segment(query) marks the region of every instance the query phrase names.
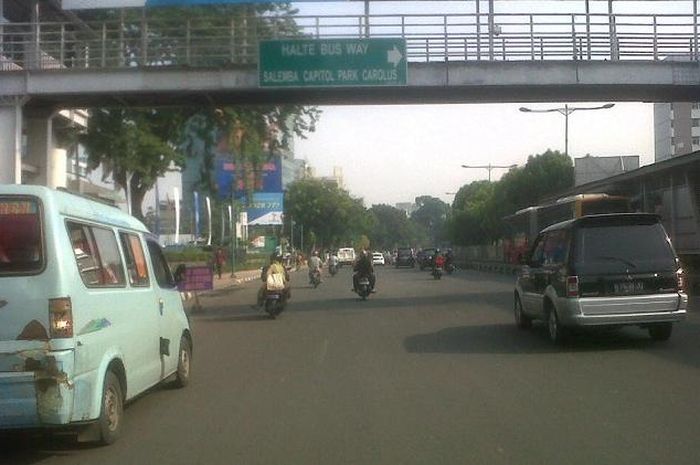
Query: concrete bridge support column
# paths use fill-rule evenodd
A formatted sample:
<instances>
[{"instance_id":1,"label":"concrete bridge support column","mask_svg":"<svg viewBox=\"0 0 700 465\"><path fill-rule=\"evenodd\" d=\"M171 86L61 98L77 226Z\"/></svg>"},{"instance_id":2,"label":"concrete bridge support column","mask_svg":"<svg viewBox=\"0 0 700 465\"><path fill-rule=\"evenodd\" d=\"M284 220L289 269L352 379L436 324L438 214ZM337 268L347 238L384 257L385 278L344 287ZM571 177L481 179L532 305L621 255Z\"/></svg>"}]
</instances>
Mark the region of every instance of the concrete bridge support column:
<instances>
[{"instance_id":1,"label":"concrete bridge support column","mask_svg":"<svg viewBox=\"0 0 700 465\"><path fill-rule=\"evenodd\" d=\"M53 119L56 113L44 113L27 117L27 150L26 162L37 168L37 173L29 183L46 186L51 188L66 187L67 180L66 175L66 151L55 147L53 129Z\"/></svg>"},{"instance_id":2,"label":"concrete bridge support column","mask_svg":"<svg viewBox=\"0 0 700 465\"><path fill-rule=\"evenodd\" d=\"M22 145L22 99L13 97L11 98L0 98L0 184L21 184L22 178L22 159L21 155Z\"/></svg>"}]
</instances>

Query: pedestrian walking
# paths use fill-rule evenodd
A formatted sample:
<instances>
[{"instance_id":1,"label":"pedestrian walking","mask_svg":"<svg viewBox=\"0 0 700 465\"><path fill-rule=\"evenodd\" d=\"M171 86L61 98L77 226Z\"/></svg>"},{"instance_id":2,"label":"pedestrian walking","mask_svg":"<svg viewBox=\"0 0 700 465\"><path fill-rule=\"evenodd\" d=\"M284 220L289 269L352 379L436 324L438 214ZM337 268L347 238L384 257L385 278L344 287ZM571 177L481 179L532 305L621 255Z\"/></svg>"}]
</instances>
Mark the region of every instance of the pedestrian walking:
<instances>
[{"instance_id":1,"label":"pedestrian walking","mask_svg":"<svg viewBox=\"0 0 700 465\"><path fill-rule=\"evenodd\" d=\"M222 269L226 261L226 255L220 246L215 252L214 261L216 269L217 274L219 279L222 279Z\"/></svg>"}]
</instances>

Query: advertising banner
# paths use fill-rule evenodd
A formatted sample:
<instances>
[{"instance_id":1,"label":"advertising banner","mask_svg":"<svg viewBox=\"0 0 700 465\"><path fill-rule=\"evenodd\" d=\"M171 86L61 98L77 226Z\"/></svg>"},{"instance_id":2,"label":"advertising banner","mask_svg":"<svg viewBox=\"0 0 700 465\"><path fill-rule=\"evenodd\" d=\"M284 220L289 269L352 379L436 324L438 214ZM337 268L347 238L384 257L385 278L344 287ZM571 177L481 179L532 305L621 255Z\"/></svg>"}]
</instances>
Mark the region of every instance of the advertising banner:
<instances>
[{"instance_id":1,"label":"advertising banner","mask_svg":"<svg viewBox=\"0 0 700 465\"><path fill-rule=\"evenodd\" d=\"M178 289L180 292L191 291L196 291L213 290L213 272L210 266L189 266L185 268L184 276L184 280L178 284Z\"/></svg>"},{"instance_id":2,"label":"advertising banner","mask_svg":"<svg viewBox=\"0 0 700 465\"><path fill-rule=\"evenodd\" d=\"M240 198L246 194L246 181L242 172L237 169L237 165L229 157L217 157L215 163L215 181L218 197L221 199L230 199L233 193L236 198ZM249 183L254 183L254 192L273 193L282 192L282 169L280 157L275 157L261 167L261 173L254 177L256 179L249 179ZM252 177L254 173L252 169L247 169L248 174Z\"/></svg>"},{"instance_id":3,"label":"advertising banner","mask_svg":"<svg viewBox=\"0 0 700 465\"><path fill-rule=\"evenodd\" d=\"M255 193L247 211L248 221L248 225L283 225L283 211L284 195L281 191L276 193Z\"/></svg>"},{"instance_id":4,"label":"advertising banner","mask_svg":"<svg viewBox=\"0 0 700 465\"><path fill-rule=\"evenodd\" d=\"M91 9L123 8L132 7L156 7L179 6L213 5L230 4L276 3L274 1L266 0L62 0L62 6L64 10ZM298 1L313 2L328 1L330 0L294 0Z\"/></svg>"}]
</instances>

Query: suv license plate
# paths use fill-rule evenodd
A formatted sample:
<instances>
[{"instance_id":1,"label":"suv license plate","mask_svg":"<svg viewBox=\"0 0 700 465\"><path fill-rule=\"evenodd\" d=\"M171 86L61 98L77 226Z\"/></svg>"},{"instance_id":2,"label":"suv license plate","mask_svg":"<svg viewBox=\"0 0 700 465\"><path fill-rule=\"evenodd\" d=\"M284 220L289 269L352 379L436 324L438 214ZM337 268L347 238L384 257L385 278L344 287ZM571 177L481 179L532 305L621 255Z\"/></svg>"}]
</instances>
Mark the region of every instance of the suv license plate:
<instances>
[{"instance_id":1,"label":"suv license plate","mask_svg":"<svg viewBox=\"0 0 700 465\"><path fill-rule=\"evenodd\" d=\"M268 295L268 298L272 300L278 300L280 299L280 295L276 294L270 294L272 295Z\"/></svg>"},{"instance_id":2,"label":"suv license plate","mask_svg":"<svg viewBox=\"0 0 700 465\"><path fill-rule=\"evenodd\" d=\"M643 282L637 281L626 282L614 283L614 290L616 294L632 294L643 291L644 287Z\"/></svg>"}]
</instances>

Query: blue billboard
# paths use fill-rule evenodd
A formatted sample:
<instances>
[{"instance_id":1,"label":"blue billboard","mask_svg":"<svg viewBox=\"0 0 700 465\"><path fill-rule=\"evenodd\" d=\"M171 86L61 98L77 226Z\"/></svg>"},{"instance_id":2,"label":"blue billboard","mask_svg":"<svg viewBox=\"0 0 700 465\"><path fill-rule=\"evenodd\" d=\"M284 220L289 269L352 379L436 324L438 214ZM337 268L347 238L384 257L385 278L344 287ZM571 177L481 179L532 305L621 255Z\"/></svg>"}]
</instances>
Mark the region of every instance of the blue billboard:
<instances>
[{"instance_id":1,"label":"blue billboard","mask_svg":"<svg viewBox=\"0 0 700 465\"><path fill-rule=\"evenodd\" d=\"M236 198L240 198L246 194L247 187L252 187L252 191L266 193L277 193L282 191L282 162L279 156L273 158L257 169L248 166L241 170L242 166L233 161L231 157L227 156L216 156L215 163L214 184L216 188L217 194L220 199L230 199L232 195Z\"/></svg>"},{"instance_id":2,"label":"blue billboard","mask_svg":"<svg viewBox=\"0 0 700 465\"><path fill-rule=\"evenodd\" d=\"M283 225L284 194L280 192L276 193L254 193L250 204L247 209L248 225Z\"/></svg>"}]
</instances>

